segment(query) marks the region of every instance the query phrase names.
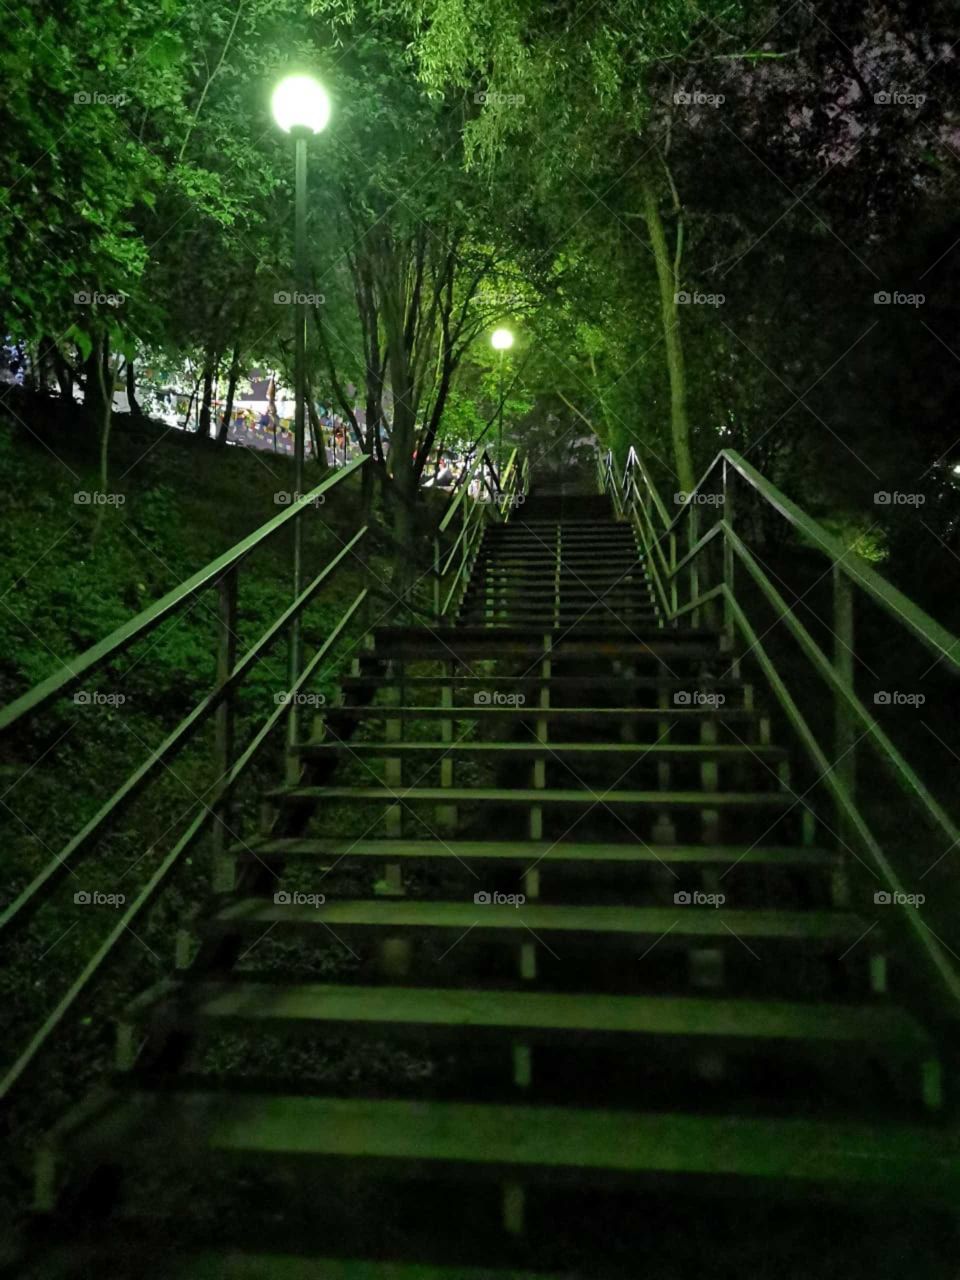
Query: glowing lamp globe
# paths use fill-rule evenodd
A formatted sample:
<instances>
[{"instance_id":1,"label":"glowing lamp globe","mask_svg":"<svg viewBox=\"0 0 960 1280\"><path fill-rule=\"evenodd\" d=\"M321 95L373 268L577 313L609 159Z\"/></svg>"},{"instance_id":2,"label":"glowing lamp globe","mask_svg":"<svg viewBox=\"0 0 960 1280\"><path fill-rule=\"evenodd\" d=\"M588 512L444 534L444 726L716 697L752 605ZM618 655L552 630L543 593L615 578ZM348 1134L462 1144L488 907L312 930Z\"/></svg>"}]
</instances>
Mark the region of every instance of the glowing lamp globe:
<instances>
[{"instance_id":1,"label":"glowing lamp globe","mask_svg":"<svg viewBox=\"0 0 960 1280\"><path fill-rule=\"evenodd\" d=\"M491 344L494 349L499 350L506 350L512 347L514 339L510 329L501 328L494 331L491 335Z\"/></svg>"},{"instance_id":2,"label":"glowing lamp globe","mask_svg":"<svg viewBox=\"0 0 960 1280\"><path fill-rule=\"evenodd\" d=\"M327 93L319 82L309 75L300 74L288 76L279 83L273 93L271 103L274 118L279 127L286 132L304 130L314 134L322 131L328 122L330 114L330 103Z\"/></svg>"}]
</instances>

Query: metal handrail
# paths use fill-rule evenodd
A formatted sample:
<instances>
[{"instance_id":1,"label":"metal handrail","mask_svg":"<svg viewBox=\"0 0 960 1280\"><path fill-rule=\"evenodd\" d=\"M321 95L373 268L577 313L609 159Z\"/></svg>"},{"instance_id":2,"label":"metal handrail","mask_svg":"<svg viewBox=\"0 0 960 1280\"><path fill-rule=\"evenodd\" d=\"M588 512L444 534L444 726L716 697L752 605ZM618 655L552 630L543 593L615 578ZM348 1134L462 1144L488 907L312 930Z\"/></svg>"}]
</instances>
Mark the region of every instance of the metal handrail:
<instances>
[{"instance_id":1,"label":"metal handrail","mask_svg":"<svg viewBox=\"0 0 960 1280\"><path fill-rule=\"evenodd\" d=\"M83 853L91 847L94 839L108 822L116 817L135 798L150 779L192 736L257 663L266 649L303 611L327 579L368 532L365 525L321 571L295 601L267 629L215 689L208 693L168 735L156 750L131 773L97 812L63 847L7 907L0 915L0 934L17 920L23 925L31 912L39 906L45 893L68 872L72 872Z\"/></svg>"},{"instance_id":2,"label":"metal handrail","mask_svg":"<svg viewBox=\"0 0 960 1280\"><path fill-rule=\"evenodd\" d=\"M7 1094L127 932L130 924L147 906L185 852L214 820L214 860L222 854L232 789L278 723L292 723L297 705L296 695L314 673L368 597L366 586L350 603L310 661L290 678L290 687L277 696L277 704L241 755L233 759L233 726L236 689L274 641L285 632L290 633L319 590L368 534L365 525L349 540L237 661L236 655L237 581L240 567L248 555L368 460L362 456L323 482L145 610L13 702L0 721L7 728L34 714L89 673L119 654L203 590L215 586L220 594L216 684L145 760L133 770L113 794L0 914L0 932L8 933L14 924L22 925L47 898L64 874L72 871L110 819L114 819L214 713L218 716L214 762L217 780L209 796L196 799L202 808L0 1082L0 1099Z\"/></svg>"},{"instance_id":3,"label":"metal handrail","mask_svg":"<svg viewBox=\"0 0 960 1280\"><path fill-rule=\"evenodd\" d=\"M723 603L723 630L732 654L738 635L766 675L779 702L834 801L842 827L859 840L900 909L918 945L936 971L952 1003L954 1017L960 1010L960 976L939 939L932 933L904 892L894 867L865 820L856 797L856 748L861 739L872 747L906 793L941 831L951 847L960 847L960 829L858 697L853 682L853 623L855 586L942 661L953 675L960 673L960 640L836 539L734 450L721 450L671 519L646 466L632 448L621 477L615 469L612 453L598 459L598 487L610 494L619 518L630 521L638 533L647 568L669 625L692 613L694 621L715 602ZM733 479L745 482L809 544L829 558L833 579L835 652L831 658L797 617L736 530ZM742 606L736 590L736 565L742 567L792 635L808 663L834 697L836 762L831 766L816 735L791 694ZM718 542L722 548L722 571L701 574L706 551ZM714 505L722 512L705 532L701 527L701 513ZM731 669L739 670L740 656L732 656ZM714 495L718 471L721 491ZM685 550L677 550L685 531Z\"/></svg>"},{"instance_id":4,"label":"metal handrail","mask_svg":"<svg viewBox=\"0 0 960 1280\"><path fill-rule=\"evenodd\" d=\"M364 601L367 593L365 588L355 597L317 652L304 667L285 699L267 719L251 742L220 780L211 803L201 802L202 808L127 909L27 1045L0 1081L0 1101L6 1096L107 960L120 941L127 936L131 925L154 899L164 883L218 812L219 805L230 793L272 732L289 712L295 696L311 678L322 660L326 657Z\"/></svg>"},{"instance_id":5,"label":"metal handrail","mask_svg":"<svg viewBox=\"0 0 960 1280\"><path fill-rule=\"evenodd\" d=\"M459 603L476 559L485 529L492 519L506 523L515 509L525 498L529 490L529 458L525 456L520 460L519 450L513 449L499 476L485 449L476 456L438 527L434 539L434 614L437 621L448 614L454 601ZM441 547L441 535L445 534L459 511L461 516L460 528L455 539L444 551ZM470 485L475 477L482 478L485 494L468 501ZM450 573L459 553L459 561L443 600L441 586Z\"/></svg>"},{"instance_id":6,"label":"metal handrail","mask_svg":"<svg viewBox=\"0 0 960 1280\"><path fill-rule=\"evenodd\" d=\"M21 696L0 713L0 728L10 728L64 694L83 677L114 658L203 591L216 586L220 596L217 683L167 736L157 749L131 773L97 811L0 914L0 934L22 924L46 900L62 877L73 869L103 831L213 714L217 714L216 783L208 796L196 799L199 811L0 1081L0 1099L7 1095L83 993L197 839L214 823L214 859L222 853L231 796L235 785L278 724L294 719L297 693L309 681L370 594L365 587L349 605L317 651L292 681L249 745L235 760L232 756L234 701L237 687L281 634L291 629L324 584L369 533L364 525L237 661L235 652L236 588L240 566L253 551L368 461L364 455L335 473L170 592ZM528 459L518 466L516 449L499 477L486 451L479 454L438 528L437 537L449 527L458 510L462 512L462 529L446 568L461 545L463 557L446 602L445 608L472 565L492 509L506 519L518 494L525 494L529 478ZM472 478L479 473L487 500L464 501ZM439 587L439 562L434 560L435 592Z\"/></svg>"}]
</instances>

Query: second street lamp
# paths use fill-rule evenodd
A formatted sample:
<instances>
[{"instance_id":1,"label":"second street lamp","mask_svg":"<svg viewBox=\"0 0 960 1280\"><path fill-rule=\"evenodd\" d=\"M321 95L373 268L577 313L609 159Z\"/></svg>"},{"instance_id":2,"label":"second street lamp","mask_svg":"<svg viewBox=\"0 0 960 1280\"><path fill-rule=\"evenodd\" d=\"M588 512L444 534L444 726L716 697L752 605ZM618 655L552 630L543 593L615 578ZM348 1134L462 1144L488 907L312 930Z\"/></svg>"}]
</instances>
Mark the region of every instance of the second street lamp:
<instances>
[{"instance_id":1,"label":"second street lamp","mask_svg":"<svg viewBox=\"0 0 960 1280\"><path fill-rule=\"evenodd\" d=\"M307 308L306 188L308 139L323 130L329 120L330 108L328 96L319 82L309 75L297 74L286 77L275 87L271 102L274 118L278 126L293 137L295 145L295 188L294 293L292 300L294 313L294 371L295 411L294 474L295 502L303 495L304 452L306 411L306 372L305 367ZM299 615L291 624L289 651L289 682L291 689L300 675L301 657L301 625ZM298 598L302 590L302 522L298 515L293 522L293 584L294 600ZM288 745L295 745L298 732L298 717L295 705L288 715Z\"/></svg>"},{"instance_id":2,"label":"second street lamp","mask_svg":"<svg viewBox=\"0 0 960 1280\"><path fill-rule=\"evenodd\" d=\"M497 462L498 484L503 465L503 421L504 377L504 353L512 347L514 339L511 330L504 328L498 328L491 333L491 346L499 352L498 401L498 429Z\"/></svg>"}]
</instances>

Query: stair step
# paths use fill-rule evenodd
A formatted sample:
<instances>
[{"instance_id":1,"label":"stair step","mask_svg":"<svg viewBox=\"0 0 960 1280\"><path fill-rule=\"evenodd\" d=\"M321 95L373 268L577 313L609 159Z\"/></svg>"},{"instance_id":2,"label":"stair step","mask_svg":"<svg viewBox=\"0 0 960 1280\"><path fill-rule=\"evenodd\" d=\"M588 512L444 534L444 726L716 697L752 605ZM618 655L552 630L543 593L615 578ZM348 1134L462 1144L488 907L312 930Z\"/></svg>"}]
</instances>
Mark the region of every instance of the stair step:
<instances>
[{"instance_id":1,"label":"stair step","mask_svg":"<svg viewBox=\"0 0 960 1280\"><path fill-rule=\"evenodd\" d=\"M573 611L529 611L516 608L482 610L472 609L457 615L466 626L485 622L489 625L506 626L522 623L540 627L567 629L579 628L581 624L593 626L599 619L612 630L623 629L633 630L657 621L658 615L649 610L634 610L629 606L605 604L600 604L593 606L585 606Z\"/></svg>"},{"instance_id":2,"label":"stair step","mask_svg":"<svg viewBox=\"0 0 960 1280\"><path fill-rule=\"evenodd\" d=\"M604 546L619 545L636 546L635 540L631 532L626 529L573 531L564 527L560 536L561 546ZM488 533L484 543L485 547L496 548L503 546L525 545L540 546L556 541L556 529L546 532L519 528Z\"/></svg>"},{"instance_id":3,"label":"stair step","mask_svg":"<svg viewBox=\"0 0 960 1280\"><path fill-rule=\"evenodd\" d=\"M579 575L589 576L594 573L618 576L634 571L642 571L643 563L638 554L624 555L603 553L601 560L599 552L570 552L561 554L560 567L572 576ZM521 570L529 574L537 574L542 578L556 574L557 558L548 554L539 555L503 552L495 554L481 553L477 561L479 575L485 572L497 573Z\"/></svg>"},{"instance_id":4,"label":"stair step","mask_svg":"<svg viewBox=\"0 0 960 1280\"><path fill-rule=\"evenodd\" d=\"M466 640L474 638L489 639L489 631L482 626L468 627L401 627L377 627L374 633L377 643L411 639L416 641L431 639L443 641ZM686 628L671 633L675 640L694 643L706 640L718 640L719 632L712 628ZM525 628L514 628L516 638L521 641L529 634ZM652 638L663 638L660 629L648 628ZM500 634L504 639L509 637L509 632ZM597 628L598 634L602 636L603 628Z\"/></svg>"},{"instance_id":5,"label":"stair step","mask_svg":"<svg viewBox=\"0 0 960 1280\"><path fill-rule=\"evenodd\" d=\"M953 1209L960 1194L960 1170L954 1134L927 1126L886 1125L761 1116L630 1112L562 1107L355 1099L212 1090L172 1092L142 1090L105 1096L100 1112L70 1134L74 1151L123 1163L178 1152L191 1169L206 1156L376 1162L384 1175L405 1178L416 1172L502 1179L509 1174L532 1183L573 1178L579 1183L676 1175L758 1180L778 1196L819 1192L845 1197L856 1192L884 1194L897 1203L903 1196Z\"/></svg>"},{"instance_id":6,"label":"stair step","mask_svg":"<svg viewBox=\"0 0 960 1280\"><path fill-rule=\"evenodd\" d=\"M596 590L586 585L572 584L559 588L559 598L563 601L591 600L613 596L628 598L645 597L648 593L647 583L633 581L625 584L613 583ZM483 598L487 595L496 598L530 600L555 600L558 595L557 587L552 583L539 587L529 586L521 588L488 585L469 589L465 598Z\"/></svg>"},{"instance_id":7,"label":"stair step","mask_svg":"<svg viewBox=\"0 0 960 1280\"><path fill-rule=\"evenodd\" d=\"M479 563L471 580L471 585L492 581L511 583L527 583L539 586L551 586L558 578L563 583L588 587L598 584L611 586L641 584L648 581L642 562L632 560L617 568L606 559L599 560L595 556L587 565L575 567L561 563L558 575L556 563L535 567L523 562L516 566L503 565L493 562Z\"/></svg>"},{"instance_id":8,"label":"stair step","mask_svg":"<svg viewBox=\"0 0 960 1280\"><path fill-rule=\"evenodd\" d=\"M371 859L387 862L410 859L453 860L466 864L473 860L521 866L560 864L631 864L741 866L759 865L811 869L838 867L839 855L829 850L802 846L724 845L698 845L682 846L636 843L432 840L428 839L356 839L322 835L317 837L275 838L266 837L233 845L232 854L261 858L301 856L329 859Z\"/></svg>"},{"instance_id":9,"label":"stair step","mask_svg":"<svg viewBox=\"0 0 960 1280\"><path fill-rule=\"evenodd\" d=\"M523 659L540 660L550 657L563 662L588 661L594 664L601 658L663 663L675 662L716 661L724 656L717 645L674 640L675 633L667 628L657 633L664 639L636 642L621 628L589 639L579 632L569 635L560 630L544 627L542 634L552 638L548 647L529 639L531 628L526 629L527 642L511 637L510 628L491 626L462 640L431 640L428 632L418 641L403 639L389 646L378 645L379 655L408 663L443 660L450 662Z\"/></svg>"},{"instance_id":10,"label":"stair step","mask_svg":"<svg viewBox=\"0 0 960 1280\"><path fill-rule=\"evenodd\" d=\"M319 906L259 898L233 900L203 922L203 929L218 933L280 926L342 930L399 930L452 932L458 937L470 929L477 937L487 933L512 940L530 941L531 930L535 936L609 938L634 943L641 938L658 939L658 945L688 946L691 939L710 939L728 944L750 940L816 944L822 946L848 945L862 937L870 926L858 915L831 911L746 910L679 905L668 907L578 906L527 903L521 906L486 903L382 898L329 901Z\"/></svg>"},{"instance_id":11,"label":"stair step","mask_svg":"<svg viewBox=\"0 0 960 1280\"><path fill-rule=\"evenodd\" d=\"M461 803L534 804L546 806L570 804L576 805L615 804L650 807L660 810L688 809L763 808L775 809L793 807L797 801L789 791L725 792L605 789L584 786L576 790L520 788L514 789L479 787L421 787L393 788L384 784L379 786L318 786L279 788L267 794L272 797L299 800L344 800L379 803Z\"/></svg>"},{"instance_id":12,"label":"stair step","mask_svg":"<svg viewBox=\"0 0 960 1280\"><path fill-rule=\"evenodd\" d=\"M460 605L461 622L464 615L484 614L489 613L543 616L550 617L559 612L561 616L574 617L596 614L603 619L620 611L628 612L639 622L646 620L647 625L657 625L661 616L647 598L619 599L612 597L594 597L576 601L564 599L536 600L519 597L510 601L493 596L464 600Z\"/></svg>"},{"instance_id":13,"label":"stair step","mask_svg":"<svg viewBox=\"0 0 960 1280\"><path fill-rule=\"evenodd\" d=\"M358 1024L421 1030L523 1031L525 1041L547 1041L572 1035L637 1035L728 1040L795 1041L874 1044L892 1047L904 1056L932 1052L932 1039L908 1013L892 1005L854 1005L743 999L560 993L525 990L472 990L440 988L251 982L241 981L187 983L161 1002L175 1023L192 1025L196 1022L322 1023L333 1030ZM156 1012L155 1005L135 1011L138 1018Z\"/></svg>"},{"instance_id":14,"label":"stair step","mask_svg":"<svg viewBox=\"0 0 960 1280\"><path fill-rule=\"evenodd\" d=\"M467 1266L443 1266L420 1262L412 1263L295 1255L291 1254L208 1251L191 1255L179 1254L164 1261L163 1280L577 1280L571 1275ZM90 1274L109 1274L109 1269L101 1265L91 1268Z\"/></svg>"},{"instance_id":15,"label":"stair step","mask_svg":"<svg viewBox=\"0 0 960 1280\"><path fill-rule=\"evenodd\" d=\"M609 570L615 566L631 567L641 562L641 556L638 548L602 548L580 547L561 547L559 558L561 565L599 567ZM500 547L496 548L481 547L478 557L478 563L497 566L515 564L528 568L541 565L555 567L558 559L556 547L545 545L538 549ZM598 556L604 557L599 565Z\"/></svg>"},{"instance_id":16,"label":"stair step","mask_svg":"<svg viewBox=\"0 0 960 1280\"><path fill-rule=\"evenodd\" d=\"M747 708L728 708L724 705L671 706L665 709L650 707L539 707L534 704L519 706L485 705L475 703L456 706L424 706L373 704L365 706L335 706L324 709L323 714L332 718L387 719L442 719L484 719L503 716L512 719L574 720L587 718L618 721L626 719L656 721L668 719L675 725L696 721L698 717L708 716L725 721L746 722L756 719L762 712ZM491 675L490 683L498 678Z\"/></svg>"},{"instance_id":17,"label":"stair step","mask_svg":"<svg viewBox=\"0 0 960 1280\"><path fill-rule=\"evenodd\" d=\"M787 759L787 749L767 745L725 744L698 744L555 742L433 742L341 741L309 740L300 744L296 749L299 753L311 755L344 752L351 756L394 756L465 755L469 756L500 755L535 758L555 756L612 757L637 756L656 762L666 760L710 760L740 762L755 759L759 762L773 762Z\"/></svg>"},{"instance_id":18,"label":"stair step","mask_svg":"<svg viewBox=\"0 0 960 1280\"><path fill-rule=\"evenodd\" d=\"M498 687L535 688L543 687L551 690L608 689L613 685L618 692L626 688L638 688L670 692L691 690L691 678L673 677L666 673L651 676L621 675L566 676L558 675L543 676L534 672L529 674L488 676L452 675L385 676L376 674L342 677L340 683L343 689L368 688L372 686L387 688L443 686L458 686L488 689L494 679ZM742 691L745 687L743 681L733 678L717 678L704 676L697 679L697 687L701 692Z\"/></svg>"}]
</instances>

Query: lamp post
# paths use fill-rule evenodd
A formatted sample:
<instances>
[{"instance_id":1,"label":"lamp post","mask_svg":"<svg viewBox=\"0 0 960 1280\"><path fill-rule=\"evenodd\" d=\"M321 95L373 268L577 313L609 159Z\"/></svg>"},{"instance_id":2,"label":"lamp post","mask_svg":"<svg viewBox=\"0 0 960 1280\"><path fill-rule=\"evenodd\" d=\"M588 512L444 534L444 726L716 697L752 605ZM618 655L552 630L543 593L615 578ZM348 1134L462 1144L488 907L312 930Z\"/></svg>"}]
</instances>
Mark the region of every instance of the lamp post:
<instances>
[{"instance_id":1,"label":"lamp post","mask_svg":"<svg viewBox=\"0 0 960 1280\"><path fill-rule=\"evenodd\" d=\"M294 291L293 299L295 345L294 350L295 414L294 469L295 501L303 495L303 482L306 405L306 373L305 366L307 307L306 190L308 139L323 130L329 120L330 106L327 94L318 81L305 73L286 76L275 88L271 100L273 116L278 126L293 137L295 146L295 186ZM289 683L291 688L299 677L301 664L301 624L299 615L291 624L289 647ZM302 591L302 524L299 515L293 522L293 593L296 600ZM296 705L289 712L287 738L289 747L295 746L298 732L298 715Z\"/></svg>"},{"instance_id":2,"label":"lamp post","mask_svg":"<svg viewBox=\"0 0 960 1280\"><path fill-rule=\"evenodd\" d=\"M498 387L498 434L497 457L498 484L503 464L503 402L504 372L504 353L512 347L514 339L511 330L504 328L497 328L491 335L491 346L499 352Z\"/></svg>"}]
</instances>

